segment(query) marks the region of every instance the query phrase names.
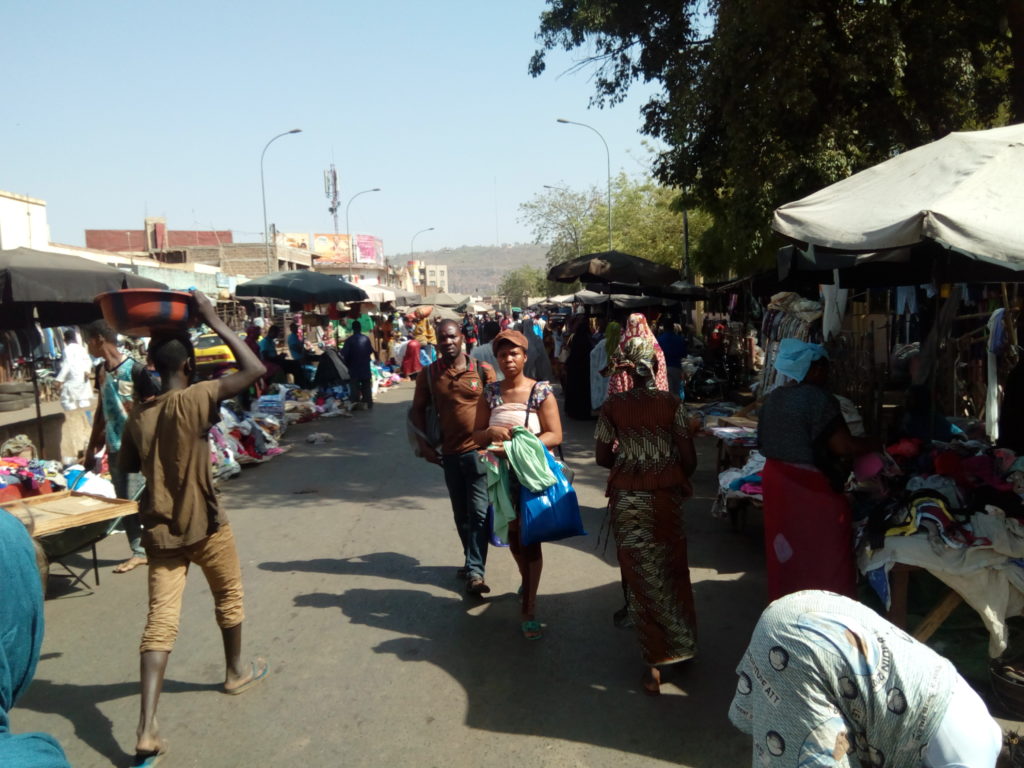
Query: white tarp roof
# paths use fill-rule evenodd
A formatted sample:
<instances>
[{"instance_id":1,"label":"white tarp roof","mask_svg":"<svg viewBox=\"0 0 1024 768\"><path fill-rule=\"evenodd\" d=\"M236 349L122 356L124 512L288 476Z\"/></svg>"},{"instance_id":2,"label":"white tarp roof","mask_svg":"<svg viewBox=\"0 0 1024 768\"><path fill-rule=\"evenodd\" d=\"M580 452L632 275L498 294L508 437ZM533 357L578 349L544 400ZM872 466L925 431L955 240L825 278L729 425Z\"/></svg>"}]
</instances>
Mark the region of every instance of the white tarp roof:
<instances>
[{"instance_id":1,"label":"white tarp roof","mask_svg":"<svg viewBox=\"0 0 1024 768\"><path fill-rule=\"evenodd\" d=\"M942 139L904 153L825 188L809 196L776 208L772 227L780 233L800 241L843 250L868 251L913 245L927 238L998 264L1024 265L1024 124L981 131L952 133Z\"/></svg>"},{"instance_id":2,"label":"white tarp roof","mask_svg":"<svg viewBox=\"0 0 1024 768\"><path fill-rule=\"evenodd\" d=\"M396 295L394 290L381 286L361 286L367 294L369 301L377 304L395 301Z\"/></svg>"}]
</instances>

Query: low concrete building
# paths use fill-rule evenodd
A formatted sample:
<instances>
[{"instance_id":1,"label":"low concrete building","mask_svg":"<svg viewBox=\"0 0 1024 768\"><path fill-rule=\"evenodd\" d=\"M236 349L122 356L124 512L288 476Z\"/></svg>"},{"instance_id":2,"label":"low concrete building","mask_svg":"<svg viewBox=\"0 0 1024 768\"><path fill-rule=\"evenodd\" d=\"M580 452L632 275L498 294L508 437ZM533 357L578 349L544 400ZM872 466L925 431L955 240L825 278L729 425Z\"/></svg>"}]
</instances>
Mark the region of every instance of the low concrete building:
<instances>
[{"instance_id":1,"label":"low concrete building","mask_svg":"<svg viewBox=\"0 0 1024 768\"><path fill-rule=\"evenodd\" d=\"M49 242L50 233L47 218L46 201L10 192L0 190L0 250L10 250L21 247L43 249Z\"/></svg>"}]
</instances>

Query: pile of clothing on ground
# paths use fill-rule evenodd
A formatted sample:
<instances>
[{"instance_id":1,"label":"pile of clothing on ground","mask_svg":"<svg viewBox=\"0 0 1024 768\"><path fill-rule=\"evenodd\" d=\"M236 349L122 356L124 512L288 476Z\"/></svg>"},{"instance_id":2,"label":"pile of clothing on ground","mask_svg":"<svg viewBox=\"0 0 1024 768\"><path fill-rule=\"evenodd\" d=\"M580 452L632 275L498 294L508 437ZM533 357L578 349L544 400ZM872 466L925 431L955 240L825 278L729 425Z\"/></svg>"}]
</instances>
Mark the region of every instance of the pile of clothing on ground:
<instances>
[{"instance_id":1,"label":"pile of clothing on ground","mask_svg":"<svg viewBox=\"0 0 1024 768\"><path fill-rule=\"evenodd\" d=\"M230 478L239 474L243 464L262 463L285 452L288 448L280 446L279 439L283 431L283 421L272 415L260 413L251 414L233 409L230 403L222 403L220 410L220 421L211 428L208 437L215 481Z\"/></svg>"},{"instance_id":2,"label":"pile of clothing on ground","mask_svg":"<svg viewBox=\"0 0 1024 768\"><path fill-rule=\"evenodd\" d=\"M980 615L990 633L989 655L999 656L1008 644L1007 617L1024 614L1024 457L981 441L960 439L944 443L905 438L887 448L885 454L872 454L859 459L847 488L853 501L859 567L887 607L891 599L888 575L896 562L924 568L959 593Z\"/></svg>"}]
</instances>

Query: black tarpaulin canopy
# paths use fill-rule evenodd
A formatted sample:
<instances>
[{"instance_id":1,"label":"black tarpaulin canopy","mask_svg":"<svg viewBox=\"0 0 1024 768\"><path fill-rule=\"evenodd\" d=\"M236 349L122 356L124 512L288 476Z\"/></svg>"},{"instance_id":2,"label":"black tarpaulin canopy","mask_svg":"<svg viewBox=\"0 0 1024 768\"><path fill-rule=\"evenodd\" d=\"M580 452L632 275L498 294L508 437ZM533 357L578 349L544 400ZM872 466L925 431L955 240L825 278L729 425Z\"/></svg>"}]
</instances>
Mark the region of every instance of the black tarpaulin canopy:
<instances>
[{"instance_id":1,"label":"black tarpaulin canopy","mask_svg":"<svg viewBox=\"0 0 1024 768\"><path fill-rule=\"evenodd\" d=\"M628 284L639 286L667 286L679 280L678 270L643 258L617 251L607 251L585 255L576 259L556 265L549 270L547 279L556 282L571 283L577 280L587 283L594 282Z\"/></svg>"},{"instance_id":2,"label":"black tarpaulin canopy","mask_svg":"<svg viewBox=\"0 0 1024 768\"><path fill-rule=\"evenodd\" d=\"M125 288L167 288L164 284L77 256L22 248L0 251L0 328L9 329L24 328L36 320L45 327L86 323L102 317L100 309L92 302L96 295Z\"/></svg>"},{"instance_id":3,"label":"black tarpaulin canopy","mask_svg":"<svg viewBox=\"0 0 1024 768\"><path fill-rule=\"evenodd\" d=\"M236 297L253 297L274 298L306 304L317 304L339 302L349 303L369 300L364 290L338 277L309 270L296 270L276 273L248 281L237 286L235 292Z\"/></svg>"},{"instance_id":4,"label":"black tarpaulin canopy","mask_svg":"<svg viewBox=\"0 0 1024 768\"><path fill-rule=\"evenodd\" d=\"M101 309L92 301L98 294L129 288L167 288L164 284L77 256L22 248L0 251L0 329L26 328L36 321L45 327L86 323L102 318ZM45 449L39 391L35 361L31 358L40 456Z\"/></svg>"}]
</instances>

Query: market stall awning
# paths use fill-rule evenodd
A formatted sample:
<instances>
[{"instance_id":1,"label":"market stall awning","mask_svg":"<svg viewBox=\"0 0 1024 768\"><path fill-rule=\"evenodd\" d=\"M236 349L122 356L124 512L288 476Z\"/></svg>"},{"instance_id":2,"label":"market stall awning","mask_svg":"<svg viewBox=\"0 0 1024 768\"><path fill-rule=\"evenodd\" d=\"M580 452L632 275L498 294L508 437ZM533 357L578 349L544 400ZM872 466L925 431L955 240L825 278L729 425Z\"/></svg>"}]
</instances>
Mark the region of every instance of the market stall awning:
<instances>
[{"instance_id":1,"label":"market stall awning","mask_svg":"<svg viewBox=\"0 0 1024 768\"><path fill-rule=\"evenodd\" d=\"M673 283L661 286L650 285L646 286L617 282L602 284L587 283L587 288L600 293L635 295L676 300L687 300L694 301L708 299L709 293L704 287L691 284L687 281L678 280Z\"/></svg>"},{"instance_id":2,"label":"market stall awning","mask_svg":"<svg viewBox=\"0 0 1024 768\"><path fill-rule=\"evenodd\" d=\"M598 306L609 304L619 309L637 309L645 307L664 306L670 306L676 304L678 300L658 297L617 294L601 293L590 290L583 290L574 294L574 300L586 306Z\"/></svg>"},{"instance_id":3,"label":"market stall awning","mask_svg":"<svg viewBox=\"0 0 1024 768\"><path fill-rule=\"evenodd\" d=\"M456 307L469 301L472 297L464 295L457 295L442 292L424 296L420 303L446 307Z\"/></svg>"},{"instance_id":4,"label":"market stall awning","mask_svg":"<svg viewBox=\"0 0 1024 768\"><path fill-rule=\"evenodd\" d=\"M982 131L952 133L942 139L903 153L808 196L775 209L773 229L799 242L855 254L856 266L860 267L860 254L872 255L872 260L883 264L893 249L913 247L922 242L936 243L965 259L989 263L1009 270L1024 270L1024 141L1024 124Z\"/></svg>"},{"instance_id":5,"label":"market stall awning","mask_svg":"<svg viewBox=\"0 0 1024 768\"><path fill-rule=\"evenodd\" d=\"M399 288L390 289L395 293L395 300L394 302L397 307L406 307L415 305L422 302L422 298L419 294Z\"/></svg>"},{"instance_id":6,"label":"market stall awning","mask_svg":"<svg viewBox=\"0 0 1024 768\"><path fill-rule=\"evenodd\" d=\"M296 270L275 273L239 284L236 288L235 295L241 297L259 297L280 299L305 304L314 304L367 301L368 297L364 290L336 276L308 270Z\"/></svg>"},{"instance_id":7,"label":"market stall awning","mask_svg":"<svg viewBox=\"0 0 1024 768\"><path fill-rule=\"evenodd\" d=\"M395 290L381 286L367 286L362 288L366 292L368 301L378 304L387 303L393 303L396 298Z\"/></svg>"},{"instance_id":8,"label":"market stall awning","mask_svg":"<svg viewBox=\"0 0 1024 768\"><path fill-rule=\"evenodd\" d=\"M636 256L617 251L606 251L582 256L578 258L552 267L546 276L549 281L571 283L579 280L585 283L597 282L630 284L642 286L666 286L679 279L679 273L676 269Z\"/></svg>"},{"instance_id":9,"label":"market stall awning","mask_svg":"<svg viewBox=\"0 0 1024 768\"><path fill-rule=\"evenodd\" d=\"M32 322L34 315L44 327L85 323L102 318L101 310L92 302L97 294L128 288L167 288L164 284L77 256L25 248L0 251L0 328L11 329L24 327Z\"/></svg>"}]
</instances>

